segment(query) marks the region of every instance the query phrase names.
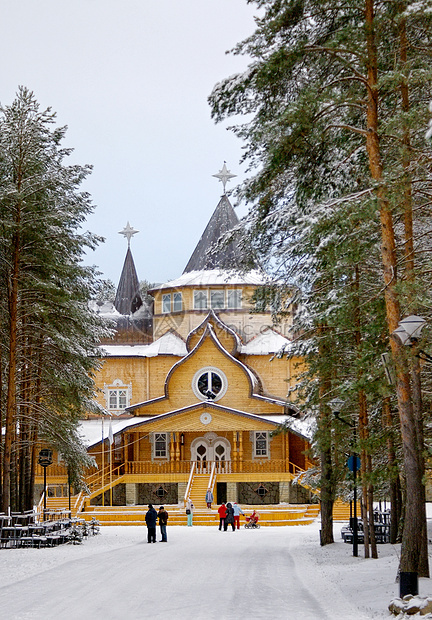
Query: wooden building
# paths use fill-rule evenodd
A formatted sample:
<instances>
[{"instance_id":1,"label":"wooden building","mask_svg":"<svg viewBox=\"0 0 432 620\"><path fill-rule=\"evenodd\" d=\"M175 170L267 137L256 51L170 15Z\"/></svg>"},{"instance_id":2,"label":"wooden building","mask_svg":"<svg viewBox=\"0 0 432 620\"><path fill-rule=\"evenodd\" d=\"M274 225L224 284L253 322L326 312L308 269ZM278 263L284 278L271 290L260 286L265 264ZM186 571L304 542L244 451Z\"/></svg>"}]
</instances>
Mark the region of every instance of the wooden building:
<instances>
[{"instance_id":1,"label":"wooden building","mask_svg":"<svg viewBox=\"0 0 432 620\"><path fill-rule=\"evenodd\" d=\"M158 503L181 505L189 496L198 508L205 507L204 498L207 487L213 488L215 502L236 501L246 505L272 505L306 503L310 501L310 492L297 483L299 474L308 468L308 428L289 396L296 382L300 361L281 359L276 353L290 346L290 318L275 329L269 312L254 313L253 294L266 280L266 275L257 269L244 273L236 269L239 249L233 245L211 252L223 234L239 223L228 197L224 193L183 274L177 279L152 289L153 304L143 304L137 289L137 279L129 242L135 231L128 225L123 233L129 239L126 260L114 305L99 306L98 311L117 321L117 332L112 341L101 344L106 359L97 377L98 401L107 414L82 420L81 429L97 465L87 476L88 493L75 500L79 508L105 505L127 507ZM62 468L60 463L50 467L47 472L51 495L64 495ZM287 424L290 432L274 433L282 422Z\"/></svg>"}]
</instances>

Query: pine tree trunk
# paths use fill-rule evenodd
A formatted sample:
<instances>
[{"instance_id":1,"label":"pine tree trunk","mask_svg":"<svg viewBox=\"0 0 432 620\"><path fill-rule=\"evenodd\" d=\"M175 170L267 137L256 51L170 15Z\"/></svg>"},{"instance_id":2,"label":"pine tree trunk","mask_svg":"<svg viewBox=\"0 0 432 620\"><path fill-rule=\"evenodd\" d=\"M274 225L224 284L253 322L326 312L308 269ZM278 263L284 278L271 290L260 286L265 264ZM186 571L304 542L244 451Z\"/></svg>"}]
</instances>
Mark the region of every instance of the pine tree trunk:
<instances>
[{"instance_id":1,"label":"pine tree trunk","mask_svg":"<svg viewBox=\"0 0 432 620\"><path fill-rule=\"evenodd\" d=\"M321 470L320 487L321 529L321 546L334 543L333 526L334 482L334 476L332 458L332 435L331 431L332 425L327 407L323 406L324 396L329 390L330 383L328 377L321 377L320 392L320 412L318 422L319 449ZM317 331L324 336L320 344L320 355L326 355L325 334L326 329L325 326L320 326Z\"/></svg>"},{"instance_id":2,"label":"pine tree trunk","mask_svg":"<svg viewBox=\"0 0 432 620\"><path fill-rule=\"evenodd\" d=\"M378 554L377 547L375 530L374 521L374 509L373 505L374 495L374 489L373 485L369 482L367 489L367 502L369 513L369 521L371 553L371 557L374 559L378 559ZM368 475L371 476L372 474L372 460L371 455L367 455L367 467Z\"/></svg>"},{"instance_id":3,"label":"pine tree trunk","mask_svg":"<svg viewBox=\"0 0 432 620\"><path fill-rule=\"evenodd\" d=\"M365 0L365 10L368 64L367 141L367 150L371 175L378 185L377 196L381 225L381 249L385 290L385 299L388 330L390 334L397 328L400 317L400 312L396 289L397 279L397 268L393 220L384 184L378 133L378 105L377 54L374 27L374 0ZM407 364L402 347L394 338L390 338L392 352L396 368L397 395L399 409L407 491L404 533L402 543L400 569L404 572L420 572L421 540L417 534L425 528L421 470L419 459L419 447L417 442L411 398L409 375L407 369Z\"/></svg>"},{"instance_id":4,"label":"pine tree trunk","mask_svg":"<svg viewBox=\"0 0 432 620\"><path fill-rule=\"evenodd\" d=\"M20 238L19 234L20 216L19 206L17 204L17 214L16 221L17 231L14 236L13 245L12 270L10 281L9 304L9 346L8 377L6 411L4 444L3 465L3 495L2 510L7 513L11 505L11 469L13 461L12 448L15 431L16 395L16 382L18 345L17 341L18 333L18 282L19 270Z\"/></svg>"},{"instance_id":5,"label":"pine tree trunk","mask_svg":"<svg viewBox=\"0 0 432 620\"><path fill-rule=\"evenodd\" d=\"M390 397L384 397L382 407L382 424L387 436L387 454L390 484L390 504L391 508L390 535L390 543L395 545L398 540L399 525L401 518L402 507L399 471L398 462L397 464L393 435L393 418L391 410L390 401Z\"/></svg>"},{"instance_id":6,"label":"pine tree trunk","mask_svg":"<svg viewBox=\"0 0 432 620\"><path fill-rule=\"evenodd\" d=\"M321 512L321 545L323 546L334 543L333 528L333 514L334 494L332 478L333 476L333 471L331 457L331 449L326 449L320 451L321 471L320 504Z\"/></svg>"}]
</instances>

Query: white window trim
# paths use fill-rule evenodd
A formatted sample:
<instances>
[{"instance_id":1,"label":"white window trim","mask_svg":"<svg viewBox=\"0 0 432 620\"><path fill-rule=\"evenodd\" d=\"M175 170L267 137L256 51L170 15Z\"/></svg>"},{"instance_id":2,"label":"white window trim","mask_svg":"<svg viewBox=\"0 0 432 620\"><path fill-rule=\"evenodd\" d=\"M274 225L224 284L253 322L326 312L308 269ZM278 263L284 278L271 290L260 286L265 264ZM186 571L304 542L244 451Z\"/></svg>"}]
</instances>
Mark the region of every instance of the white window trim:
<instances>
[{"instance_id":1,"label":"white window trim","mask_svg":"<svg viewBox=\"0 0 432 620\"><path fill-rule=\"evenodd\" d=\"M171 306L172 302L171 293L167 293L169 294L163 294L162 297L161 308L162 314L169 314L171 311ZM169 308L167 311L165 308L165 299L169 299Z\"/></svg>"},{"instance_id":2,"label":"white window trim","mask_svg":"<svg viewBox=\"0 0 432 620\"><path fill-rule=\"evenodd\" d=\"M252 438L253 446L253 460L258 459L263 460L261 459L269 460L270 458L270 440L269 431L264 431L260 430L262 431L252 431L251 436L252 434L251 440ZM266 450L267 454L265 455L258 455L256 452L256 445L257 435L263 433L266 435Z\"/></svg>"},{"instance_id":3,"label":"white window trim","mask_svg":"<svg viewBox=\"0 0 432 620\"><path fill-rule=\"evenodd\" d=\"M204 367L197 371L194 376L192 380L192 389L194 394L199 400L203 401L207 401L209 399L199 391L198 386L198 381L202 374L208 372L212 372L216 374L221 378L222 382L222 387L220 391L212 401L213 402L217 401L222 398L225 394L227 390L228 386L228 381L226 375L219 369L215 367Z\"/></svg>"},{"instance_id":4,"label":"white window trim","mask_svg":"<svg viewBox=\"0 0 432 620\"><path fill-rule=\"evenodd\" d=\"M123 413L128 406L130 405L132 396L132 383L127 384L123 383L120 379L115 379L112 383L108 384L104 384L104 392L106 408L109 412L115 415L119 415ZM126 390L126 407L122 408L110 408L110 390Z\"/></svg>"},{"instance_id":5,"label":"white window trim","mask_svg":"<svg viewBox=\"0 0 432 620\"><path fill-rule=\"evenodd\" d=\"M174 292L172 296L172 312L179 312L183 311L183 297L181 292ZM176 295L180 297L180 308L178 309L175 308L175 297Z\"/></svg>"},{"instance_id":6,"label":"white window trim","mask_svg":"<svg viewBox=\"0 0 432 620\"><path fill-rule=\"evenodd\" d=\"M209 297L208 290L202 289L194 289L193 294L193 306L194 310L208 310L210 306L209 305ZM206 299L206 304L205 308L201 307L197 307L195 303L195 294L197 293L201 293L205 295Z\"/></svg>"},{"instance_id":7,"label":"white window trim","mask_svg":"<svg viewBox=\"0 0 432 620\"><path fill-rule=\"evenodd\" d=\"M226 299L225 290L223 289L209 289L210 308L212 309L221 310L226 309ZM218 294L222 293L222 306L213 306L212 299L212 294L215 294L213 293L218 293Z\"/></svg>"},{"instance_id":8,"label":"white window trim","mask_svg":"<svg viewBox=\"0 0 432 620\"><path fill-rule=\"evenodd\" d=\"M226 294L226 309L230 310L241 309L242 307L242 290L240 289L227 289ZM232 292L236 293L236 297L238 294L239 298L239 305L235 306L230 306L229 303L229 293Z\"/></svg>"},{"instance_id":9,"label":"white window trim","mask_svg":"<svg viewBox=\"0 0 432 620\"><path fill-rule=\"evenodd\" d=\"M165 432L153 432L150 434L151 448L151 461L170 461L170 434ZM156 456L156 435L165 435L166 447L166 452L165 456Z\"/></svg>"}]
</instances>

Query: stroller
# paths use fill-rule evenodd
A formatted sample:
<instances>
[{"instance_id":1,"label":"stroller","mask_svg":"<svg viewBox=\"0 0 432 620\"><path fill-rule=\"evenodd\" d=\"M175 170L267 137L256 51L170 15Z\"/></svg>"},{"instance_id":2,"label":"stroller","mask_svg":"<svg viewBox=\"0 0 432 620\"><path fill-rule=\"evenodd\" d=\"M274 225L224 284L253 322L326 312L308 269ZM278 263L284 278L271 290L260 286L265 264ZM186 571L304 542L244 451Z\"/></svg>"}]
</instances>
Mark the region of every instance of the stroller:
<instances>
[{"instance_id":1,"label":"stroller","mask_svg":"<svg viewBox=\"0 0 432 620\"><path fill-rule=\"evenodd\" d=\"M250 517L246 516L246 520L245 527L247 529L251 529L249 528L256 529L261 527L258 523L259 519L259 514L254 510Z\"/></svg>"}]
</instances>

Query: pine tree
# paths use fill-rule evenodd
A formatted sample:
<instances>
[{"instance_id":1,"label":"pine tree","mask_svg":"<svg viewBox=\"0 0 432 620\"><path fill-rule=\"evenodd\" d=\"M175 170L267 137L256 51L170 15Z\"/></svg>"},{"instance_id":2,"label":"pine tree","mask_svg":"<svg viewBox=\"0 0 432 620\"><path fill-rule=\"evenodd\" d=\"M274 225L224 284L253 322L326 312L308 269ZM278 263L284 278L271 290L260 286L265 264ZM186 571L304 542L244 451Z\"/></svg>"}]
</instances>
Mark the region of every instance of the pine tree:
<instances>
[{"instance_id":1,"label":"pine tree","mask_svg":"<svg viewBox=\"0 0 432 620\"><path fill-rule=\"evenodd\" d=\"M71 151L60 147L66 128L52 128L56 116L49 110L41 111L32 93L21 87L13 104L0 108L0 276L5 285L1 290L0 305L3 321L1 336L3 342L1 403L5 429L3 441L2 510L32 508L36 452L36 446L43 442L60 451L76 476L81 465L89 462L76 432L78 419L88 408L93 396L92 372L98 363L98 342L105 329L100 321L87 307L96 286L95 270L80 264L85 248L94 248L100 239L94 235L78 232L92 208L89 195L79 191L79 186L90 172L90 167L66 166L63 161Z\"/></svg>"},{"instance_id":2,"label":"pine tree","mask_svg":"<svg viewBox=\"0 0 432 620\"><path fill-rule=\"evenodd\" d=\"M431 12L419 9L419 3L352 0L345 2L298 0L260 0L255 3L263 11L254 34L234 49L235 53L249 54L254 59L246 73L228 79L215 87L210 99L216 121L235 114L249 114L250 121L233 129L247 142L246 157L259 171L243 187L243 196L253 205L252 232L259 239L262 251L274 261L275 254L285 275L308 270L314 286L308 289L315 326L324 325L333 342L328 351L343 345L333 320L343 318L350 334L356 334L355 349L358 353L356 381L350 381L360 398L363 430L368 428L361 366L377 358L372 350L387 344L376 336L395 331L403 308L420 307L425 284L416 274L412 263L415 236L422 228L421 214L412 225L416 209L428 200L430 181L423 173L432 158L419 137L426 121L425 82L430 77L431 31ZM428 575L428 564L421 559L424 546L417 534L425 528L422 476L421 427L414 417L409 369L403 345L390 337L397 381L396 386L407 490L406 514L400 570ZM358 326L349 314L350 305L344 281L352 282L357 269L368 290L356 307L366 308ZM319 239L320 222L326 222L324 210L334 211L335 232ZM385 303L385 314L379 313L380 321L370 322L375 293ZM357 263L344 264L341 253L358 249ZM328 364L332 376L331 388L344 384L344 377ZM383 294L369 276L381 272L384 283ZM327 392L325 367L316 376L324 382L320 402ZM354 227L344 233L341 220L349 216ZM405 274L399 270L401 250L405 249ZM399 218L405 216L405 237L399 233ZM316 312L321 302L323 321ZM431 7L431 2L422 2L422 9ZM349 352L348 340L340 352ZM368 445L367 435L362 436L363 445Z\"/></svg>"}]
</instances>

